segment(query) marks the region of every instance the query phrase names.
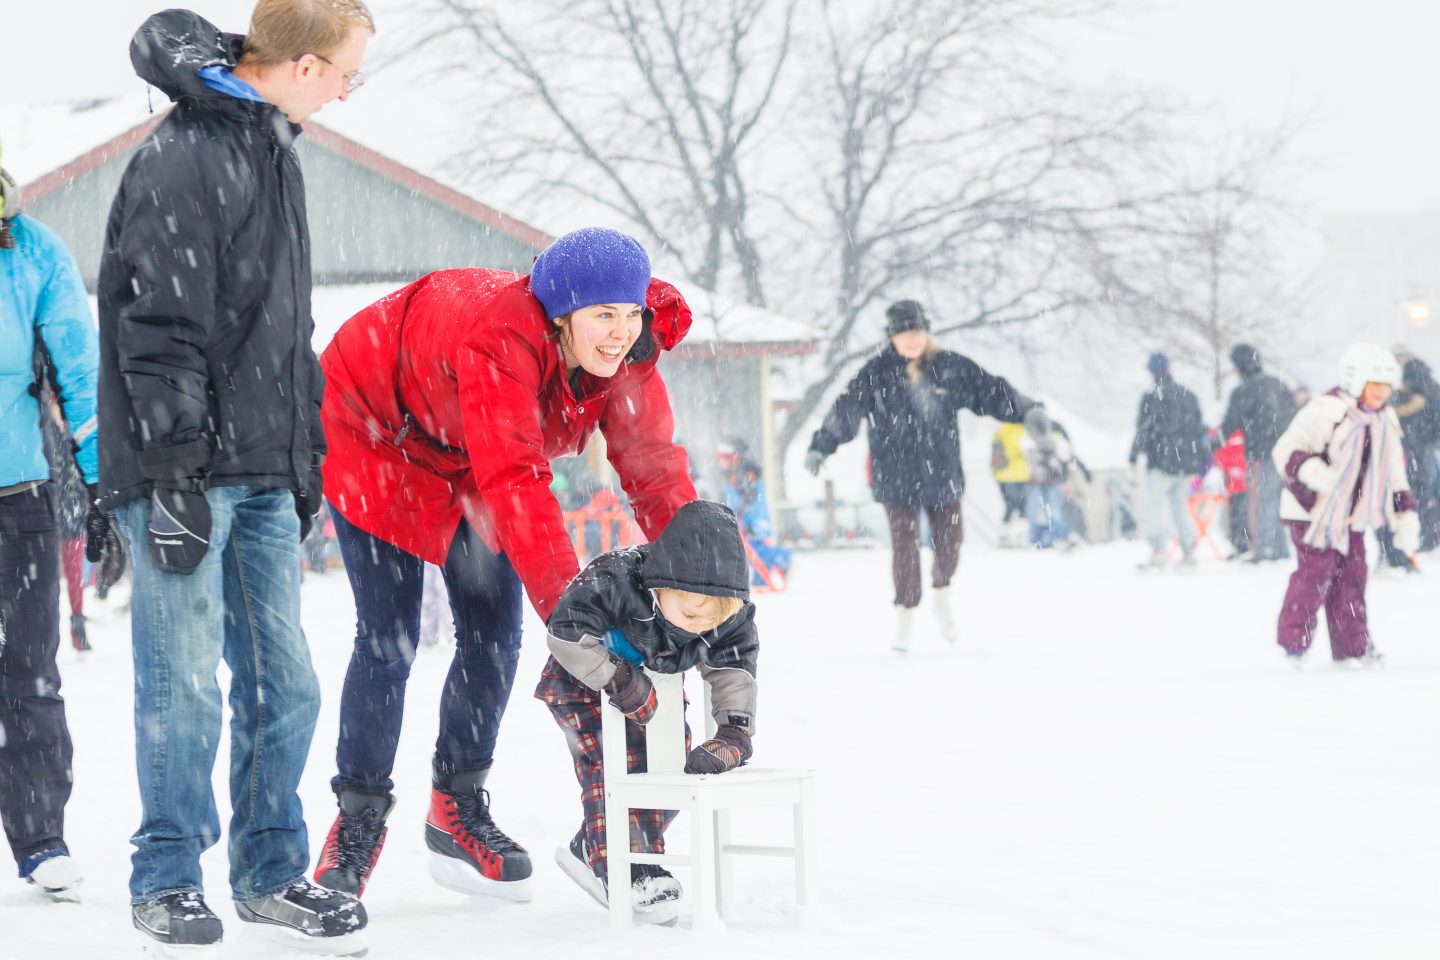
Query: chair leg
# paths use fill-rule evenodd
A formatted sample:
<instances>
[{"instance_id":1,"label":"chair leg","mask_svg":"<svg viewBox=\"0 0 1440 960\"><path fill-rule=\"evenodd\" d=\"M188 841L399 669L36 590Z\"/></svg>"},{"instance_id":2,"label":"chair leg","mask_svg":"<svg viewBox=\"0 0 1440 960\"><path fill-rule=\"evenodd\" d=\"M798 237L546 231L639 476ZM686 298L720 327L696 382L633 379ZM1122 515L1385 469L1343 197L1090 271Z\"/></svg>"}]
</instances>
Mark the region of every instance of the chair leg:
<instances>
[{"instance_id":1,"label":"chair leg","mask_svg":"<svg viewBox=\"0 0 1440 960\"><path fill-rule=\"evenodd\" d=\"M713 808L697 798L690 805L692 832L692 856L691 893L693 908L692 928L696 930L723 929L723 923L718 916L715 899L716 863L716 840Z\"/></svg>"},{"instance_id":2,"label":"chair leg","mask_svg":"<svg viewBox=\"0 0 1440 960\"><path fill-rule=\"evenodd\" d=\"M632 924L632 910L630 900L630 850L629 807L608 794L605 805L610 926L614 928L629 928Z\"/></svg>"},{"instance_id":3,"label":"chair leg","mask_svg":"<svg viewBox=\"0 0 1440 960\"><path fill-rule=\"evenodd\" d=\"M816 871L816 854L817 850L814 819L814 786L811 780L802 783L799 802L794 805L794 828L796 883L796 900L798 908L812 907L817 903Z\"/></svg>"},{"instance_id":4,"label":"chair leg","mask_svg":"<svg viewBox=\"0 0 1440 960\"><path fill-rule=\"evenodd\" d=\"M731 815L729 809L720 809L715 812L716 834L716 873L717 912L723 921L730 909L732 892L735 890L733 872L733 856L727 852L731 841Z\"/></svg>"}]
</instances>

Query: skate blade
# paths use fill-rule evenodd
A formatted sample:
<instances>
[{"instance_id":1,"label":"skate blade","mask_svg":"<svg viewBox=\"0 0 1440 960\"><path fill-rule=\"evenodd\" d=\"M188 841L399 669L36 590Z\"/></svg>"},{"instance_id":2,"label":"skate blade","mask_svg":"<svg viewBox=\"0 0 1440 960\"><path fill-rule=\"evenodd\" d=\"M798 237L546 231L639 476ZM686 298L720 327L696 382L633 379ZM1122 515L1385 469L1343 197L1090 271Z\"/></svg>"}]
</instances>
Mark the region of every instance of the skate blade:
<instances>
[{"instance_id":1,"label":"skate blade","mask_svg":"<svg viewBox=\"0 0 1440 960\"><path fill-rule=\"evenodd\" d=\"M680 897L676 897L657 901L646 907L632 904L632 911L635 922L643 924L665 926L674 926L678 923L679 915Z\"/></svg>"},{"instance_id":2,"label":"skate blade","mask_svg":"<svg viewBox=\"0 0 1440 960\"><path fill-rule=\"evenodd\" d=\"M322 937L310 936L287 927L260 921L251 921L250 927L258 939L286 948L291 951L313 956L364 957L368 951L368 937L363 930L332 937Z\"/></svg>"},{"instance_id":3,"label":"skate blade","mask_svg":"<svg viewBox=\"0 0 1440 960\"><path fill-rule=\"evenodd\" d=\"M162 960L216 960L223 956L223 940L212 944L172 944L158 941L141 930L136 930L135 935L140 941L140 952L148 957L156 957Z\"/></svg>"},{"instance_id":4,"label":"skate blade","mask_svg":"<svg viewBox=\"0 0 1440 960\"><path fill-rule=\"evenodd\" d=\"M456 859L432 852L429 870L433 880L442 887L469 896L486 896L518 902L528 902L533 898L529 879L514 881L495 881L482 875L472 867Z\"/></svg>"},{"instance_id":5,"label":"skate blade","mask_svg":"<svg viewBox=\"0 0 1440 960\"><path fill-rule=\"evenodd\" d=\"M571 855L568 846L556 848L555 860L561 871L602 907L608 909L608 903L603 883L591 872L587 864L577 860Z\"/></svg>"},{"instance_id":6,"label":"skate blade","mask_svg":"<svg viewBox=\"0 0 1440 960\"><path fill-rule=\"evenodd\" d=\"M30 882L42 896L54 902L61 903L73 903L77 904L81 902L79 887L83 881L79 881L67 887L59 888L47 888L39 886L32 878Z\"/></svg>"}]
</instances>

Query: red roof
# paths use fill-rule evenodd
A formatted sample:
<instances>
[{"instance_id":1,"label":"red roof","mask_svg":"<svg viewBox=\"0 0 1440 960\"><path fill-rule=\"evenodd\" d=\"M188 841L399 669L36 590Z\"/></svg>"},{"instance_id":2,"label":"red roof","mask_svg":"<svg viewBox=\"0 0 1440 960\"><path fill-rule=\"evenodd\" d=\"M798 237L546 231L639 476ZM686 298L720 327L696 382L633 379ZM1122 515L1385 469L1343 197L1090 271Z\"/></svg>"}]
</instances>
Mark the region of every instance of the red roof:
<instances>
[{"instance_id":1,"label":"red roof","mask_svg":"<svg viewBox=\"0 0 1440 960\"><path fill-rule=\"evenodd\" d=\"M468 218L481 223L536 249L547 247L555 239L544 232L495 209L314 122L305 124L305 133L311 142L410 189ZM166 111L162 111L70 162L40 177L23 188L27 200L39 199L50 193L137 148L162 120Z\"/></svg>"}]
</instances>

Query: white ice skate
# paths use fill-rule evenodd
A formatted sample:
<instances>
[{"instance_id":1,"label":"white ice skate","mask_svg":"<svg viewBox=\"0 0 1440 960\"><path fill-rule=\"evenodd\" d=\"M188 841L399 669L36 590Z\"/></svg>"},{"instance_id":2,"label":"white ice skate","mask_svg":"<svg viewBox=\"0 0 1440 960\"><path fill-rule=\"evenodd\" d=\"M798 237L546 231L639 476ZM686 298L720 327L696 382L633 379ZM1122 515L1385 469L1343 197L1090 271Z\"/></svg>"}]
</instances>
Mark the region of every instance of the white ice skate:
<instances>
[{"instance_id":1,"label":"white ice skate","mask_svg":"<svg viewBox=\"0 0 1440 960\"><path fill-rule=\"evenodd\" d=\"M913 623L914 609L897 605L897 630L891 645L893 650L903 654L909 650L911 637L913 630Z\"/></svg>"},{"instance_id":2,"label":"white ice skate","mask_svg":"<svg viewBox=\"0 0 1440 960\"><path fill-rule=\"evenodd\" d=\"M950 603L951 588L947 586L942 588L934 588L932 592L932 603L942 636L949 644L955 644L959 638L959 632L953 617L953 613Z\"/></svg>"}]
</instances>

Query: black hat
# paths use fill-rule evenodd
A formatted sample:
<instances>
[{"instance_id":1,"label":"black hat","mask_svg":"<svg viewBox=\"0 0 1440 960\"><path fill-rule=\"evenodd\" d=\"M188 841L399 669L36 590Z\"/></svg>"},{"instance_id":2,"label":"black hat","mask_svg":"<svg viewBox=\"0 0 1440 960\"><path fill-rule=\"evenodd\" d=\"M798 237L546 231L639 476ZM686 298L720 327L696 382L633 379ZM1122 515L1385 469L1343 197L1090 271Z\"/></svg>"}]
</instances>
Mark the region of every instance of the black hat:
<instances>
[{"instance_id":1,"label":"black hat","mask_svg":"<svg viewBox=\"0 0 1440 960\"><path fill-rule=\"evenodd\" d=\"M892 304L886 311L887 325L887 337L913 330L930 330L930 324L920 303L913 300L902 300Z\"/></svg>"},{"instance_id":2,"label":"black hat","mask_svg":"<svg viewBox=\"0 0 1440 960\"><path fill-rule=\"evenodd\" d=\"M1232 362L1243 375L1250 376L1262 372L1262 362L1260 353L1257 348L1249 344L1241 343L1234 346L1230 354Z\"/></svg>"}]
</instances>

